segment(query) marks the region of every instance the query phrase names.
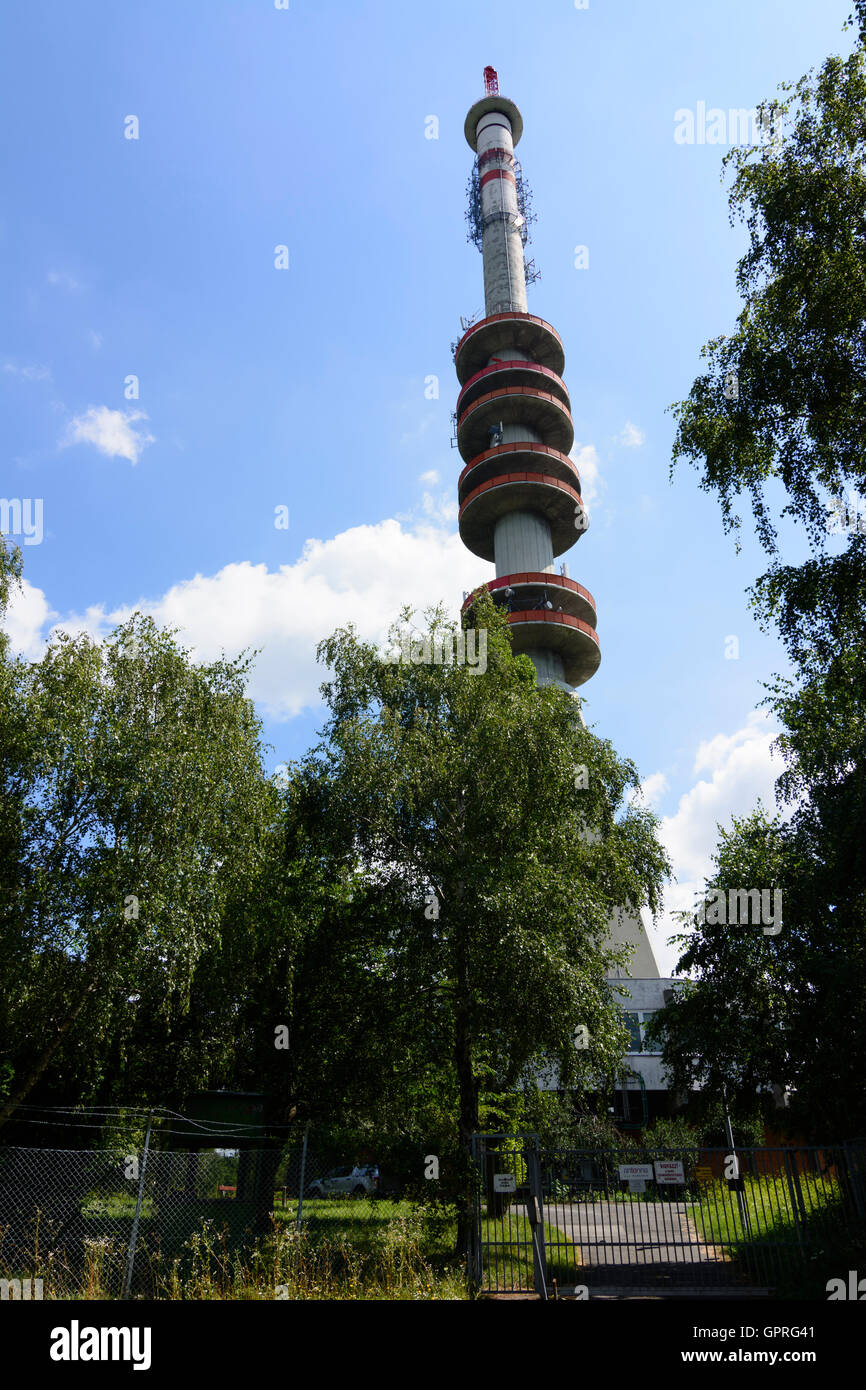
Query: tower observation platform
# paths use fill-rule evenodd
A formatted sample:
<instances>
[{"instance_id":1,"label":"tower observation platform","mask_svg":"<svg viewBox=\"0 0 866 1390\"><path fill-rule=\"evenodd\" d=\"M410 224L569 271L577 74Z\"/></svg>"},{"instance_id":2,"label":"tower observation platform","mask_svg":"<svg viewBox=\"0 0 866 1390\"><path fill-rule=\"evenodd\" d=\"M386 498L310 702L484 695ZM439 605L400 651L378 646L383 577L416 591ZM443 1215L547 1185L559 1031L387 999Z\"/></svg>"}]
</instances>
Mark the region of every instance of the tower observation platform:
<instances>
[{"instance_id":1,"label":"tower observation platform","mask_svg":"<svg viewBox=\"0 0 866 1390\"><path fill-rule=\"evenodd\" d=\"M470 107L463 130L476 158L470 182L469 235L482 252L486 316L466 329L455 349L455 367L460 386L456 412L456 443L464 464L458 487L460 537L469 550L496 565L496 579L487 586L494 601L506 609L515 652L528 654L536 667L539 684L555 683L569 689L583 684L597 671L601 657L596 628L596 606L592 595L553 563L582 537L588 526L578 471L569 455L575 439L568 390L562 377L565 355L559 334L550 324L528 312L525 248L528 239L529 193L514 151L523 131L523 118L515 103L499 93L496 71L489 67L484 71L485 95ZM464 613L471 613L476 591L464 602Z\"/></svg>"}]
</instances>

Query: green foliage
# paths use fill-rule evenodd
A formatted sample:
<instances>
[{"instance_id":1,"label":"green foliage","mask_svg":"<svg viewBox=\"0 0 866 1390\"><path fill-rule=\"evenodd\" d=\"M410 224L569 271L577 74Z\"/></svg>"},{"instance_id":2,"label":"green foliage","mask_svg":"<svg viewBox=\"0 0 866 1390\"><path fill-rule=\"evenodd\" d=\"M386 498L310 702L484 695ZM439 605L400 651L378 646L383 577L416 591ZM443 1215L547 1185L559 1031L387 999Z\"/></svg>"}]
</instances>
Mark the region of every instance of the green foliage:
<instances>
[{"instance_id":1,"label":"green foliage","mask_svg":"<svg viewBox=\"0 0 866 1390\"><path fill-rule=\"evenodd\" d=\"M796 1134L817 1140L840 1139L862 1132L866 1119L859 1051L852 1044L866 1022L862 868L856 867L845 830L814 825L815 808L806 806L788 823L770 819L761 809L720 832L713 886L724 889L760 884L783 890L783 924L778 936L764 935L759 927L694 923L677 967L694 978L652 1021L677 1090L700 1084L708 1097L719 1098L726 1089L733 1111L745 1125L756 1126L756 1094L765 1094L764 1115ZM788 1110L768 1109L772 1087L795 1092ZM839 877L838 864L850 852L848 879Z\"/></svg>"},{"instance_id":2,"label":"green foliage","mask_svg":"<svg viewBox=\"0 0 866 1390\"><path fill-rule=\"evenodd\" d=\"M15 859L0 909L0 1039L17 1077L7 1112L41 1081L82 1097L104 1087L118 1100L159 1101L206 1076L209 1054L231 1052L229 1018L189 1013L197 976L205 956L218 950L229 907L261 870L277 815L277 795L261 774L260 726L244 693L245 663L194 664L170 635L139 614L101 643L61 634L37 662L6 667L4 723L17 738L14 766L3 767L15 814L6 836L14 839Z\"/></svg>"},{"instance_id":3,"label":"green foliage","mask_svg":"<svg viewBox=\"0 0 866 1390\"><path fill-rule=\"evenodd\" d=\"M682 1163L686 1183L691 1184L695 1179L699 1156L699 1134L696 1128L682 1117L657 1117L641 1134L638 1143L641 1161L650 1162L674 1159Z\"/></svg>"},{"instance_id":4,"label":"green foliage","mask_svg":"<svg viewBox=\"0 0 866 1390\"><path fill-rule=\"evenodd\" d=\"M855 10L850 14L845 22L844 28L848 29L856 27L858 33L858 37L861 47L866 47L866 0L855 0Z\"/></svg>"},{"instance_id":5,"label":"green foliage","mask_svg":"<svg viewBox=\"0 0 866 1390\"><path fill-rule=\"evenodd\" d=\"M780 980L784 967L786 927L778 937L764 936L759 927L715 925L695 917L680 940L684 948L677 970L693 977L651 1021L649 1032L654 1042L661 1041L664 1064L671 1069L673 1088L689 1092L694 1086L717 1098L724 1090L746 1108L758 1089L770 1085L785 1062L786 1051L780 1026L786 1003ZM712 884L722 890L759 883L789 888L791 867L783 846L781 827L760 809L747 818L734 821L731 831L721 831Z\"/></svg>"},{"instance_id":6,"label":"green foliage","mask_svg":"<svg viewBox=\"0 0 866 1390\"><path fill-rule=\"evenodd\" d=\"M519 1095L520 1108L517 1116L516 1127L526 1132L538 1134L540 1147L545 1148L567 1148L573 1146L577 1122L577 1115L572 1097L560 1091L544 1091L535 1086L527 1086Z\"/></svg>"},{"instance_id":7,"label":"green foliage","mask_svg":"<svg viewBox=\"0 0 866 1390\"><path fill-rule=\"evenodd\" d=\"M637 1140L630 1134L623 1134L617 1128L613 1119L608 1115L584 1114L579 1117L574 1128L574 1147L601 1150L613 1153L632 1147Z\"/></svg>"},{"instance_id":8,"label":"green foliage","mask_svg":"<svg viewBox=\"0 0 866 1390\"><path fill-rule=\"evenodd\" d=\"M638 778L634 768L583 727L571 698L556 688L537 688L532 664L512 656L506 620L484 597L477 606L477 622L487 631L487 670L483 675L456 664L388 664L349 630L338 632L319 649L334 675L323 689L331 714L323 743L300 765L294 800L310 836L309 852L327 859L330 882L352 882L353 896L345 915L360 927L366 947L365 971L388 1031L389 1078L396 1091L393 1058L406 1076L424 1077L431 1094L458 1099L458 1129L464 1141L479 1126L478 1094L513 1092L532 1069L553 1061L568 1085L585 1084L620 1064L626 1034L602 982L622 953L608 947L608 925L614 908L655 904L665 862L653 833L653 818L626 806L625 795ZM578 1054L571 1037L578 1022L589 1026L594 1048ZM439 610L427 616L430 639L454 634ZM338 981L328 1017L331 1028L344 991ZM575 767L589 768L589 788L576 789Z\"/></svg>"},{"instance_id":9,"label":"green foliage","mask_svg":"<svg viewBox=\"0 0 866 1390\"><path fill-rule=\"evenodd\" d=\"M14 662L0 645L3 801L0 813L0 1064L7 1096L0 1123L25 1099L180 1105L189 1089L218 1086L267 1092L271 1125L314 1121L335 1163L366 1153L402 1172L420 1171L425 1154L440 1156L439 1201L466 1180L465 1140L480 1124L479 1106L499 1128L516 1128L539 1069L555 1066L564 1084L580 1091L619 1069L626 1033L603 980L628 957L608 944L609 921L618 909L656 908L666 865L649 814L628 804L638 772L584 726L573 698L555 688L538 689L531 662L513 656L505 617L483 596L476 612L488 640L486 673L455 665L389 665L350 632L339 632L320 648L334 673L324 690L331 714L322 744L293 769L282 792L263 775L260 726L244 693L248 662L195 664L170 634L139 614L102 642L60 634L37 662ZM20 576L20 558L2 551L0 605ZM440 611L428 615L428 632L454 636ZM589 1028L593 1046L578 1052L572 1038L578 1023ZM276 1028L288 1031L289 1047L275 1047ZM141 1114L129 1114L129 1136L140 1129Z\"/></svg>"},{"instance_id":10,"label":"green foliage","mask_svg":"<svg viewBox=\"0 0 866 1390\"><path fill-rule=\"evenodd\" d=\"M778 938L742 929L699 927L685 944L680 969L692 970L697 981L657 1017L666 1036L665 1056L682 1082L699 1077L715 1096L724 1082L739 1113L753 1115L756 1088L793 1087L793 1102L783 1117L792 1130L817 1139L863 1132L866 1107L856 1040L866 1024L866 771L866 721L866 535L853 531L842 554L828 553L828 503L863 493L866 419L866 5L859 0L848 22L859 41L848 58L833 56L795 84L782 84L773 139L763 145L733 148L724 161L734 172L729 212L746 223L750 244L737 269L737 285L744 302L734 334L716 338L702 350L710 368L694 382L689 397L674 407L678 425L672 465L687 457L701 472L701 487L719 497L726 529L741 527L732 507L740 495L749 497L759 538L773 562L751 589L753 607L763 628L778 627L795 675L771 679L766 701L783 728L776 745L786 764L776 788L786 819L758 811L721 833L714 887L772 886L784 889L784 926ZM810 542L813 557L801 565L782 564L777 522L787 517ZM785 499L778 519L771 512L773 490Z\"/></svg>"},{"instance_id":11,"label":"green foliage","mask_svg":"<svg viewBox=\"0 0 866 1390\"><path fill-rule=\"evenodd\" d=\"M696 1116L695 1123L699 1132L701 1144L708 1147L728 1147L724 1121L724 1109L720 1099L704 1095L701 1097L700 1118ZM735 1145L742 1147L760 1147L764 1142L764 1132L765 1122L759 1098L755 1098L750 1111L734 1110L731 1114L731 1122Z\"/></svg>"},{"instance_id":12,"label":"green foliage","mask_svg":"<svg viewBox=\"0 0 866 1390\"><path fill-rule=\"evenodd\" d=\"M727 529L741 526L732 506L739 492L748 493L760 539L769 552L777 551L777 533L764 496L769 479L779 479L787 493L783 513L797 520L817 546L825 535L827 493L841 498L846 486L863 483L864 333L866 318L866 132L861 115L866 107L865 54L857 47L847 59L829 57L816 74L782 86L772 141L732 148L723 162L735 171L729 200L732 222L739 218L748 227L750 246L737 268L737 285L744 302L735 334L715 338L702 351L710 369L694 382L688 399L673 407L678 423L673 459L687 458L702 470L701 488L717 493ZM725 394L730 372L736 375L737 395Z\"/></svg>"},{"instance_id":13,"label":"green foliage","mask_svg":"<svg viewBox=\"0 0 866 1390\"><path fill-rule=\"evenodd\" d=\"M700 1133L689 1121L680 1116L656 1117L648 1127L641 1134L641 1144L648 1151L671 1149L697 1149L701 1141Z\"/></svg>"}]
</instances>

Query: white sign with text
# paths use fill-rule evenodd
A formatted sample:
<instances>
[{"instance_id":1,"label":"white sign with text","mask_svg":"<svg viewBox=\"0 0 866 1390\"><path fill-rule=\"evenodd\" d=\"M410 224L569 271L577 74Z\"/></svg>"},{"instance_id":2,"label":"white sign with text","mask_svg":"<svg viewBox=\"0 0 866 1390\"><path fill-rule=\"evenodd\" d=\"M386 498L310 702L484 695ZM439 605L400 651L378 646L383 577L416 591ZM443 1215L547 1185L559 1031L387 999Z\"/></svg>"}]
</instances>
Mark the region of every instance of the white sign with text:
<instances>
[{"instance_id":1,"label":"white sign with text","mask_svg":"<svg viewBox=\"0 0 866 1390\"><path fill-rule=\"evenodd\" d=\"M656 1161L654 1165L656 1181L660 1183L685 1183L685 1177L682 1161Z\"/></svg>"}]
</instances>

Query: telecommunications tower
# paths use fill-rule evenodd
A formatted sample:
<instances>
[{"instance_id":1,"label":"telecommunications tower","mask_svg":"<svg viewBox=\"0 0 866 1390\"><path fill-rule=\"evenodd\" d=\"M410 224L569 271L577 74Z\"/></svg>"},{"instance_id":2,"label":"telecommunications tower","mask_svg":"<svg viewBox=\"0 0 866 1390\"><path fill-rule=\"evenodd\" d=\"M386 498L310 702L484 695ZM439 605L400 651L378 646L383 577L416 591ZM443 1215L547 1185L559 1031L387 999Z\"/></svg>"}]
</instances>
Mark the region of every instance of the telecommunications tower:
<instances>
[{"instance_id":1,"label":"telecommunications tower","mask_svg":"<svg viewBox=\"0 0 866 1390\"><path fill-rule=\"evenodd\" d=\"M593 595L553 562L575 544L588 527L578 471L568 454L575 440L568 391L562 378L565 356L560 336L548 322L527 312L526 286L536 275L524 255L531 218L529 192L514 154L524 124L516 103L500 94L495 69L484 69L485 95L470 107L463 130L477 156L469 183L469 234L483 256L485 317L467 327L455 348L455 367L461 387L455 415L456 443L464 463L458 486L460 536L469 550L496 565L496 577L487 586L494 601L506 608L515 652L528 654L536 667L539 684L557 684L569 690L588 681L601 662ZM464 601L463 614L471 614L476 590Z\"/></svg>"},{"instance_id":2,"label":"telecommunications tower","mask_svg":"<svg viewBox=\"0 0 866 1390\"><path fill-rule=\"evenodd\" d=\"M594 675L601 662L594 597L554 561L577 542L589 526L578 471L568 454L575 440L568 391L563 380L564 352L560 336L548 322L527 312L526 286L537 274L524 257L531 212L529 191L514 152L524 127L517 104L500 94L495 69L484 69L485 95L470 107L463 131L476 157L469 184L468 233L483 256L485 317L468 325L455 348L455 367L461 387L455 414L456 443L465 465L458 480L459 525L462 542L478 557L496 563L496 577L486 585L495 603L506 608L514 651L531 656L540 685L555 684L572 693ZM612 941L634 948L628 975L646 987L654 1008L663 983L644 927L637 914L618 911L609 926ZM477 589L463 603L463 614L471 615Z\"/></svg>"}]
</instances>

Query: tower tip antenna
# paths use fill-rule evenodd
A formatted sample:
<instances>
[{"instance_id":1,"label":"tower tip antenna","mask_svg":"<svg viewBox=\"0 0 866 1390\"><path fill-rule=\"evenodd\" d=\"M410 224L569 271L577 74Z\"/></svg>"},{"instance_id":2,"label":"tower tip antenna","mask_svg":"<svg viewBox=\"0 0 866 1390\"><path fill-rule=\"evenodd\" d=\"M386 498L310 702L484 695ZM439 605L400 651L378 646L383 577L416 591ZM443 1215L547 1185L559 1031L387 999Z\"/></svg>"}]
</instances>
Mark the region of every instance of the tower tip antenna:
<instances>
[{"instance_id":1,"label":"tower tip antenna","mask_svg":"<svg viewBox=\"0 0 866 1390\"><path fill-rule=\"evenodd\" d=\"M492 66L485 66L484 71L485 95L491 95L499 94L498 74Z\"/></svg>"}]
</instances>

